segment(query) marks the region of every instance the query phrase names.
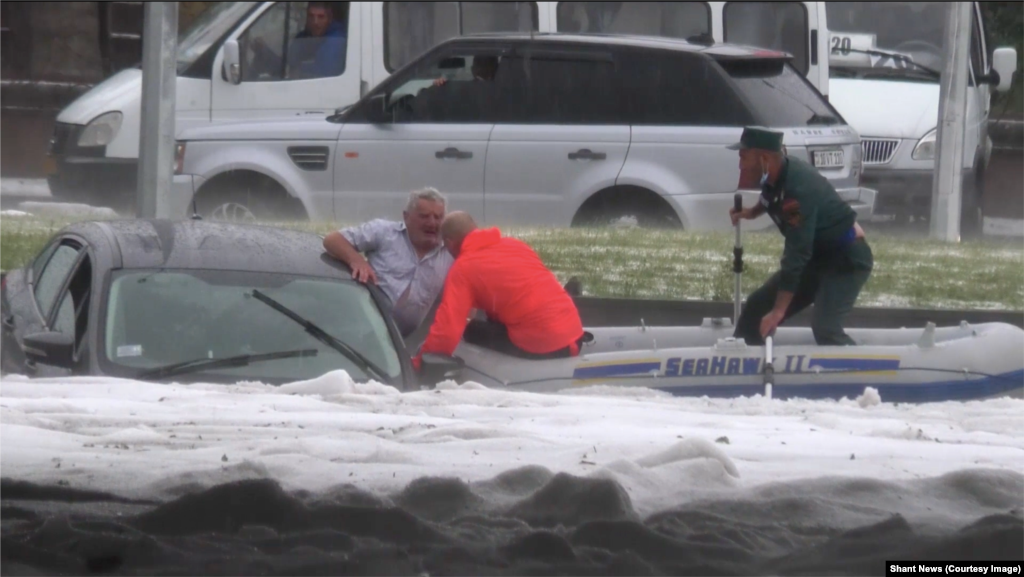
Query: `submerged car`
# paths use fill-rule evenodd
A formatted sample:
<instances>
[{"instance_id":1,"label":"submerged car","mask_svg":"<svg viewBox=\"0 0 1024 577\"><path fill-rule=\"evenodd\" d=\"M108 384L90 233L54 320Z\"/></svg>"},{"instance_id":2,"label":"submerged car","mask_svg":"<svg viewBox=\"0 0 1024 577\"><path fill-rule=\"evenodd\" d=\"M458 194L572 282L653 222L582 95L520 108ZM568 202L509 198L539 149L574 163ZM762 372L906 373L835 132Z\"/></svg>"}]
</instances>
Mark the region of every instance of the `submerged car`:
<instances>
[{"instance_id":1,"label":"submerged car","mask_svg":"<svg viewBox=\"0 0 1024 577\"><path fill-rule=\"evenodd\" d=\"M199 221L125 220L75 223L59 231L33 260L23 267L4 274L0 294L2 305L2 373L43 377L98 375L145 380L228 382L255 380L272 384L315 378L335 369L344 369L357 381L373 380L403 389L414 387L416 378L403 340L391 317L387 297L376 287L354 282L346 265L324 253L321 237L313 233L267 227Z\"/></svg>"}]
</instances>

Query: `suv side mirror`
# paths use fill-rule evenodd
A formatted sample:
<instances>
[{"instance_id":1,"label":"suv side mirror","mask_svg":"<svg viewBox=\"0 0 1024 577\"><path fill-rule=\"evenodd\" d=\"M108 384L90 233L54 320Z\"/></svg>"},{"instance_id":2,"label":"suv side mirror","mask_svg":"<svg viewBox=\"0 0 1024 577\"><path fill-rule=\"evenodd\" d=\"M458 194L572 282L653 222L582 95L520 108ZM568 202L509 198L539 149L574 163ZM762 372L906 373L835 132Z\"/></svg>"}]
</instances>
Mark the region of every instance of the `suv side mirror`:
<instances>
[{"instance_id":1,"label":"suv side mirror","mask_svg":"<svg viewBox=\"0 0 1024 577\"><path fill-rule=\"evenodd\" d=\"M223 46L223 76L232 84L237 85L241 83L240 65L239 46L237 40L226 40Z\"/></svg>"},{"instance_id":2,"label":"suv side mirror","mask_svg":"<svg viewBox=\"0 0 1024 577\"><path fill-rule=\"evenodd\" d=\"M995 50L992 57L992 72L987 76L990 78L995 76L992 82L995 91L1000 92L1004 92L1010 89L1017 66L1017 51L1013 48L1002 47Z\"/></svg>"},{"instance_id":3,"label":"suv side mirror","mask_svg":"<svg viewBox=\"0 0 1024 577\"><path fill-rule=\"evenodd\" d=\"M421 368L419 378L421 383L432 385L436 385L437 383L450 378L454 378L454 373L460 370L464 367L464 363L461 358L445 356L431 353L422 354L421 361Z\"/></svg>"},{"instance_id":4,"label":"suv side mirror","mask_svg":"<svg viewBox=\"0 0 1024 577\"><path fill-rule=\"evenodd\" d=\"M70 369L75 365L74 352L74 337L63 333L50 331L32 334L24 336L24 350L26 357L35 362Z\"/></svg>"},{"instance_id":5,"label":"suv side mirror","mask_svg":"<svg viewBox=\"0 0 1024 577\"><path fill-rule=\"evenodd\" d=\"M392 122L392 116L387 109L387 99L385 94L382 93L371 96L366 102L367 110L367 117L370 122L374 124L383 124Z\"/></svg>"}]
</instances>

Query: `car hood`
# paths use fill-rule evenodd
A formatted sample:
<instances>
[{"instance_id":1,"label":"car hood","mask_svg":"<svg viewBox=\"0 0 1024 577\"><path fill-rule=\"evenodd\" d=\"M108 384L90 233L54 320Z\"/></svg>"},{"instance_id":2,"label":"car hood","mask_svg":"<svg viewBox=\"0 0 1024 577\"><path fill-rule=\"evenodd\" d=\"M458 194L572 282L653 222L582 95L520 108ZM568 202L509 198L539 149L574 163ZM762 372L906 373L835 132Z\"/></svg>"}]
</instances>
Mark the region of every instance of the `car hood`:
<instances>
[{"instance_id":1,"label":"car hood","mask_svg":"<svg viewBox=\"0 0 1024 577\"><path fill-rule=\"evenodd\" d=\"M938 125L939 85L895 80L876 80L833 78L829 82L829 101L856 130L863 138L880 137L918 140Z\"/></svg>"},{"instance_id":2,"label":"car hood","mask_svg":"<svg viewBox=\"0 0 1024 577\"><path fill-rule=\"evenodd\" d=\"M178 140L189 141L234 140L284 140L307 141L336 141L343 124L334 123L326 120L322 117L308 118L290 116L286 117L254 120L222 122L210 125L195 127L182 131L178 136Z\"/></svg>"}]
</instances>

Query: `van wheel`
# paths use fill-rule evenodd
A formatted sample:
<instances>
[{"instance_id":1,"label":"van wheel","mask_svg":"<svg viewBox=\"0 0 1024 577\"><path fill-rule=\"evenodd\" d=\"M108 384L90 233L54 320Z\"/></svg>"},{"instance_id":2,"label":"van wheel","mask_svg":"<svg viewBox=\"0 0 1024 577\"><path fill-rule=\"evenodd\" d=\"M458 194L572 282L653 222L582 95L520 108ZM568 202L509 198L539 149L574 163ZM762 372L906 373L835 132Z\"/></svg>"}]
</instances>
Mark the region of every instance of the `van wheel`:
<instances>
[{"instance_id":1,"label":"van wheel","mask_svg":"<svg viewBox=\"0 0 1024 577\"><path fill-rule=\"evenodd\" d=\"M205 219L217 221L249 223L256 222L309 220L301 201L289 196L277 182L263 175L255 173L225 175L212 179L196 194L195 203L197 212Z\"/></svg>"},{"instance_id":2,"label":"van wheel","mask_svg":"<svg viewBox=\"0 0 1024 577\"><path fill-rule=\"evenodd\" d=\"M683 229L682 223L675 211L665 200L652 191L638 187L624 186L607 189L599 192L586 201L577 212L572 221L571 227L597 227L663 229Z\"/></svg>"}]
</instances>

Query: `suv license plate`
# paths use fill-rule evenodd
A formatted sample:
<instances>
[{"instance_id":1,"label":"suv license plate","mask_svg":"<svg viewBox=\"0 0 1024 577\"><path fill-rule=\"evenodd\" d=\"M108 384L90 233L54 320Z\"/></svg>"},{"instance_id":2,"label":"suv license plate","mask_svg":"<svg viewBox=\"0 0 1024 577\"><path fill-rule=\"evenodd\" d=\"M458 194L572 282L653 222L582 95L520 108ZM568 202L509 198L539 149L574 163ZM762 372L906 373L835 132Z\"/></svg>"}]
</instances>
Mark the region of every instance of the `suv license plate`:
<instances>
[{"instance_id":1,"label":"suv license plate","mask_svg":"<svg viewBox=\"0 0 1024 577\"><path fill-rule=\"evenodd\" d=\"M813 154L814 166L818 168L840 168L844 166L844 150L827 150L825 151L814 151Z\"/></svg>"}]
</instances>

